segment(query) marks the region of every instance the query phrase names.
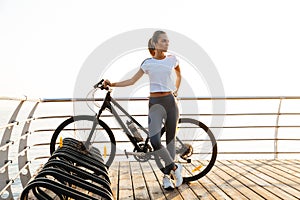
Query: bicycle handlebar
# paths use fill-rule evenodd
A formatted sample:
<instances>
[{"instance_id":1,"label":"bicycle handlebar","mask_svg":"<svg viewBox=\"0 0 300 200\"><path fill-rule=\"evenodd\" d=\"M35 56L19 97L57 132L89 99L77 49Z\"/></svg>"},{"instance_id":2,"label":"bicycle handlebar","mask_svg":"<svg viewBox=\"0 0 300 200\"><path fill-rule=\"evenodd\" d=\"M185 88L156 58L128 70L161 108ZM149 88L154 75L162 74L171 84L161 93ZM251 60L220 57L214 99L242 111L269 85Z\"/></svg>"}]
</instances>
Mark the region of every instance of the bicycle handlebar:
<instances>
[{"instance_id":1,"label":"bicycle handlebar","mask_svg":"<svg viewBox=\"0 0 300 200\"><path fill-rule=\"evenodd\" d=\"M96 88L101 88L99 89L103 90L106 89L104 90L109 90L109 87L104 87L104 79L101 79L98 83L93 86L96 90Z\"/></svg>"}]
</instances>

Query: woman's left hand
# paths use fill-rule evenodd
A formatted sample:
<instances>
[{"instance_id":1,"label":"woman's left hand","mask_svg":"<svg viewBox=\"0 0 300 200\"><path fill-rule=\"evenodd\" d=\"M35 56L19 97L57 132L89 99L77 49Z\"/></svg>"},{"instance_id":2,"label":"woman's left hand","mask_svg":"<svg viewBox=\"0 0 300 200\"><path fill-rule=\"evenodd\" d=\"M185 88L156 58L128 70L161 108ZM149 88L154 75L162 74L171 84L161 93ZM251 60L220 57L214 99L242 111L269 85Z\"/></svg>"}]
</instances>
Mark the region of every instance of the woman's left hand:
<instances>
[{"instance_id":1,"label":"woman's left hand","mask_svg":"<svg viewBox=\"0 0 300 200\"><path fill-rule=\"evenodd\" d=\"M178 90L174 90L176 91L173 91L173 94L176 98L178 95Z\"/></svg>"}]
</instances>

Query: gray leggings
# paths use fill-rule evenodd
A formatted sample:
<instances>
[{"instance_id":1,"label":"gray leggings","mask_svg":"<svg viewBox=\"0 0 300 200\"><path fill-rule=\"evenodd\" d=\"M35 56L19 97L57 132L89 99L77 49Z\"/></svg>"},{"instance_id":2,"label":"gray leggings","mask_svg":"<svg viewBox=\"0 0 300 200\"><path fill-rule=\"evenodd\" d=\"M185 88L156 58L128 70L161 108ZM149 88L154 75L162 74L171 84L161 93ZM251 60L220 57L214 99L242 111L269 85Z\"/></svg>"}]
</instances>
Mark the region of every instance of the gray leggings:
<instances>
[{"instance_id":1,"label":"gray leggings","mask_svg":"<svg viewBox=\"0 0 300 200\"><path fill-rule=\"evenodd\" d=\"M170 174L171 170L174 168L175 164L174 162L176 150L175 147L175 137L179 114L177 103L174 96L171 94L166 96L160 97L150 97L149 102L149 116L148 121L149 127L150 141L156 153L164 160L165 164L165 169L164 174ZM162 124L164 124L166 129L166 139L167 149L161 143L161 132Z\"/></svg>"}]
</instances>

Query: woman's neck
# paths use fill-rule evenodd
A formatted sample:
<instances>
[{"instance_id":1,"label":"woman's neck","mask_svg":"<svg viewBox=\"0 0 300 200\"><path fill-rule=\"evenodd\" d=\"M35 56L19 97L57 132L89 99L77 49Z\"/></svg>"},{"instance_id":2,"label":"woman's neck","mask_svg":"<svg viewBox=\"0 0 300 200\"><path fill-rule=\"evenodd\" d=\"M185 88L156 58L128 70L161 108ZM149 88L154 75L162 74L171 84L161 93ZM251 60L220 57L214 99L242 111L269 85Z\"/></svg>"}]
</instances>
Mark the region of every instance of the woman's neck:
<instances>
[{"instance_id":1,"label":"woman's neck","mask_svg":"<svg viewBox=\"0 0 300 200\"><path fill-rule=\"evenodd\" d=\"M158 59L163 59L167 56L163 53L165 52L156 52L154 56L153 57L153 58Z\"/></svg>"}]
</instances>

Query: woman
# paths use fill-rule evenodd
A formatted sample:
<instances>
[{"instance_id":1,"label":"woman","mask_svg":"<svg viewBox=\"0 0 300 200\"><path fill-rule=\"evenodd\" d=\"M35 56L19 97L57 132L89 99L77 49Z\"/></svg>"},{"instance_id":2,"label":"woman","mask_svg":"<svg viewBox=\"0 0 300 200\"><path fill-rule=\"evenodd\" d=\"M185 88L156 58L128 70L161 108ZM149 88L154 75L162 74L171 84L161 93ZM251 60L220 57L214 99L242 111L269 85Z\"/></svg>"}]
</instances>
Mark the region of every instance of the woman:
<instances>
[{"instance_id":1,"label":"woman","mask_svg":"<svg viewBox=\"0 0 300 200\"><path fill-rule=\"evenodd\" d=\"M165 162L165 168L163 180L164 189L170 190L174 189L174 185L170 177L171 173L176 181L175 186L178 187L182 184L183 180L181 175L182 169L182 165L174 163L175 155L175 137L179 114L177 104L175 98L177 95L181 80L181 76L180 69L177 58L173 55L165 55L168 49L169 41L167 35L164 31L155 31L148 43L148 48L152 57L145 60L136 74L130 79L124 81L112 83L108 80L105 79L104 86L108 85L112 87L123 87L132 85L141 78L144 73L149 74L150 84L149 115L149 127L150 141L154 149ZM167 149L161 143L161 137L160 132L162 125L164 122L166 129L166 137ZM171 78L172 70L175 70L176 76L175 86Z\"/></svg>"}]
</instances>

